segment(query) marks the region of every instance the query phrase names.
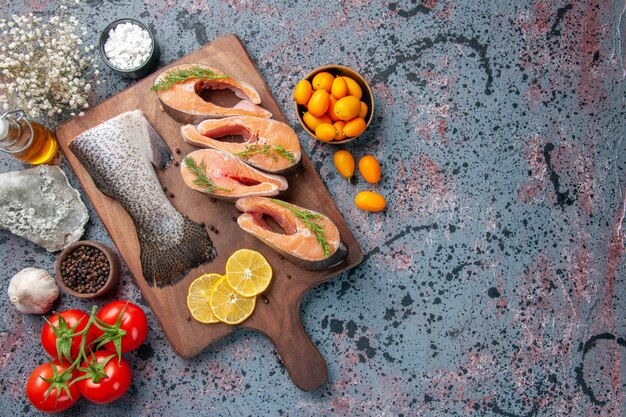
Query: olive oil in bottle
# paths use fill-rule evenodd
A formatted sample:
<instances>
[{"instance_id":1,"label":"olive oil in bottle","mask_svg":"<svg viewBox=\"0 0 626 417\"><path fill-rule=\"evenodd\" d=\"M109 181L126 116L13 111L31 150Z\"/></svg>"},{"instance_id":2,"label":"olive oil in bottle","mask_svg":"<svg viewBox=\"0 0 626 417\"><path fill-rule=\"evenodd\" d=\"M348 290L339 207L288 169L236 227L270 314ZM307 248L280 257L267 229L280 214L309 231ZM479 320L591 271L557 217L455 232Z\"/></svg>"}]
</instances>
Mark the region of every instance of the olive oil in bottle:
<instances>
[{"instance_id":1,"label":"olive oil in bottle","mask_svg":"<svg viewBox=\"0 0 626 417\"><path fill-rule=\"evenodd\" d=\"M10 154L17 159L35 165L43 164L51 161L57 153L58 147L57 139L49 129L36 122L29 120L23 111L18 110L5 113L0 118L0 151Z\"/></svg>"}]
</instances>

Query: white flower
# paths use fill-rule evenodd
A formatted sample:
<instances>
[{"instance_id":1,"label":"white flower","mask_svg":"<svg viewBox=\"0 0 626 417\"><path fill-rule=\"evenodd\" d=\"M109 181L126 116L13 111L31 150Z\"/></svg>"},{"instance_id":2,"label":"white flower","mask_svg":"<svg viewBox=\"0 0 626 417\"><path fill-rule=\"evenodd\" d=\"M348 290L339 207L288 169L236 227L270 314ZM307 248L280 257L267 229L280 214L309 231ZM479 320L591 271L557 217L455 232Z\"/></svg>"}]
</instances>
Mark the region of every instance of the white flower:
<instances>
[{"instance_id":1,"label":"white flower","mask_svg":"<svg viewBox=\"0 0 626 417\"><path fill-rule=\"evenodd\" d=\"M32 117L46 116L58 120L65 114L78 113L78 110L88 107L88 96L94 85L100 84L97 58L93 53L94 45L85 46L79 35L86 35L86 30L74 16L68 15L68 8L63 2L68 0L62 0L57 14L46 20L31 13L23 16L14 15L7 19L0 19L0 75L3 79L0 83L0 105L1 109L22 108Z\"/></svg>"}]
</instances>

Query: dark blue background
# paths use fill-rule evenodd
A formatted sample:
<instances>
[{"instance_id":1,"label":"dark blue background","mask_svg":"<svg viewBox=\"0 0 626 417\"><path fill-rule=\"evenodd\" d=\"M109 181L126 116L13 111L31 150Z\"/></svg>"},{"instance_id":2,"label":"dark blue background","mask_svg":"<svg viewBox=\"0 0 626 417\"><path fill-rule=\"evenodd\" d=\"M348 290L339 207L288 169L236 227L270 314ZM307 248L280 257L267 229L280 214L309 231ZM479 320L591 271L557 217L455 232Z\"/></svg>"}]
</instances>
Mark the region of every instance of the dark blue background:
<instances>
[{"instance_id":1,"label":"dark blue background","mask_svg":"<svg viewBox=\"0 0 626 417\"><path fill-rule=\"evenodd\" d=\"M626 370L624 219L626 145L623 20L623 1L347 1L331 2L259 1L90 0L70 9L90 30L85 40L94 43L105 24L120 17L137 17L153 29L162 47L161 66L231 31L242 39L360 243L367 258L361 266L312 291L302 306L303 324L329 364L329 382L315 393L300 392L291 382L268 340L258 334L243 331L213 346L193 360L178 359L149 312L151 331L145 346L127 356L134 369L134 383L128 395L108 407L97 407L82 400L65 415L152 416L170 415L403 416L469 415L488 416L613 416L624 415ZM383 180L372 188L386 196L389 204L383 214L367 214L355 208L352 198L367 184L347 185L331 165L334 147L314 141L297 125L291 95L295 83L312 69L331 62L351 66L370 80L376 102L375 120L363 138L345 147L357 157L372 153L382 162ZM42 319L18 314L4 296L0 296L0 416L35 415L24 396L24 384L29 372L46 359L38 341ZM0 231L2 294L11 276L26 265L52 270L55 256L5 231ZM49 16L59 1L19 1L0 5L3 15L34 10ZM103 69L104 83L93 102L101 100L132 84ZM112 243L88 201L91 219L85 238ZM126 269L117 297L143 302ZM0 154L0 172L26 167ZM63 295L58 309L91 305ZM73 185L80 187L66 161L60 163Z\"/></svg>"}]
</instances>

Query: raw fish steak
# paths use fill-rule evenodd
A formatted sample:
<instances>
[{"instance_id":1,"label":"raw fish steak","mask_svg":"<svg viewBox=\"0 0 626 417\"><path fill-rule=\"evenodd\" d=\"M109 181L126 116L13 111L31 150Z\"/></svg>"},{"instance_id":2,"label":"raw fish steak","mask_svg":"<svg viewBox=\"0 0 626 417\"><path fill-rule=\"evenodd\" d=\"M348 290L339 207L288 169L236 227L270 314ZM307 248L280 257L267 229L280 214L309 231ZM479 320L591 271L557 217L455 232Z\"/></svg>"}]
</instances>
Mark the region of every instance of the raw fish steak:
<instances>
[{"instance_id":1,"label":"raw fish steak","mask_svg":"<svg viewBox=\"0 0 626 417\"><path fill-rule=\"evenodd\" d=\"M259 93L250 85L244 82L236 80L220 71L202 64L181 64L166 70L156 77L153 87L157 94L165 111L175 120L182 123L197 123L206 119L240 115L268 118L273 114L257 105L262 102ZM232 107L224 107L204 99L201 94L211 90L224 90L227 89L233 91L237 97L242 100Z\"/></svg>"},{"instance_id":2,"label":"raw fish steak","mask_svg":"<svg viewBox=\"0 0 626 417\"><path fill-rule=\"evenodd\" d=\"M240 227L246 232L251 234L278 252L291 262L305 269L312 270L326 269L341 263L347 255L347 247L342 243L339 231L334 223L325 215L279 200L260 197L238 199L236 203L236 208L244 213L237 220ZM283 230L278 232L268 224L269 217Z\"/></svg>"},{"instance_id":3,"label":"raw fish steak","mask_svg":"<svg viewBox=\"0 0 626 417\"><path fill-rule=\"evenodd\" d=\"M211 149L204 149L192 152L184 159L181 165L181 174L184 182L191 188L197 191L205 193L215 198L233 202L242 197L261 196L273 196L278 195L280 191L286 190L288 186L287 180L281 176L264 173L246 164L229 153Z\"/></svg>"},{"instance_id":4,"label":"raw fish steak","mask_svg":"<svg viewBox=\"0 0 626 417\"><path fill-rule=\"evenodd\" d=\"M232 154L249 164L262 171L274 174L284 174L293 170L300 164L301 156L301 150L299 140L293 129L286 124L275 120L256 117L242 116L235 116L226 118L205 120L198 125L186 125L180 128L184 141L195 146L222 150ZM224 141L217 139L231 135L241 135L246 140L240 143Z\"/></svg>"}]
</instances>

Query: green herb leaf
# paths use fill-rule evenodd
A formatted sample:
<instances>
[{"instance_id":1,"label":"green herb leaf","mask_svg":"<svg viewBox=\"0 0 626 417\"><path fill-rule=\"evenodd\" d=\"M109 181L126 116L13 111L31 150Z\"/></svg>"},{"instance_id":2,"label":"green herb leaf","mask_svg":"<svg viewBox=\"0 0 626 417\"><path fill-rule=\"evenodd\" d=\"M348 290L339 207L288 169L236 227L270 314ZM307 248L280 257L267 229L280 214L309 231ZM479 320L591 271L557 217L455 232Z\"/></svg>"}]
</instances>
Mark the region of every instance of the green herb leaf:
<instances>
[{"instance_id":1,"label":"green herb leaf","mask_svg":"<svg viewBox=\"0 0 626 417\"><path fill-rule=\"evenodd\" d=\"M311 221L323 217L319 214L304 210L299 210L280 200L274 199L270 199L271 201L289 209L297 218L304 222L308 229L315 234L318 242L323 248L325 257L330 256L330 246L324 233L324 230L320 224Z\"/></svg>"},{"instance_id":2,"label":"green herb leaf","mask_svg":"<svg viewBox=\"0 0 626 417\"><path fill-rule=\"evenodd\" d=\"M245 150L234 154L245 159L247 159L254 155L259 154L266 155L272 157L276 162L278 159L276 155L283 157L293 163L295 162L295 156L291 152L286 150L282 145L276 145L272 147L268 145L261 146L254 144L255 145L246 146Z\"/></svg>"},{"instance_id":3,"label":"green herb leaf","mask_svg":"<svg viewBox=\"0 0 626 417\"><path fill-rule=\"evenodd\" d=\"M205 174L206 170L206 165L203 160L198 167L195 161L192 157L187 156L183 161L185 165L197 178L192 182L196 185L204 189L204 192L211 193L217 190L227 191L228 192L232 191L232 190L215 185Z\"/></svg>"},{"instance_id":4,"label":"green herb leaf","mask_svg":"<svg viewBox=\"0 0 626 417\"><path fill-rule=\"evenodd\" d=\"M250 146L246 146L245 150L234 154L235 155L245 159L247 159L254 155L259 154L266 155L272 157L276 161L279 159L274 154L270 152L271 147L268 145L261 146L257 145L252 145Z\"/></svg>"},{"instance_id":5,"label":"green herb leaf","mask_svg":"<svg viewBox=\"0 0 626 417\"><path fill-rule=\"evenodd\" d=\"M286 150L282 145L277 145L273 147L274 152L293 163L296 161L295 156L291 152Z\"/></svg>"},{"instance_id":6,"label":"green herb leaf","mask_svg":"<svg viewBox=\"0 0 626 417\"><path fill-rule=\"evenodd\" d=\"M229 76L224 74L218 74L209 69L195 66L183 69L175 69L168 71L162 79L151 88L152 91L164 91L170 89L173 85L192 79L199 79L207 81L215 79L220 79L229 78Z\"/></svg>"}]
</instances>

